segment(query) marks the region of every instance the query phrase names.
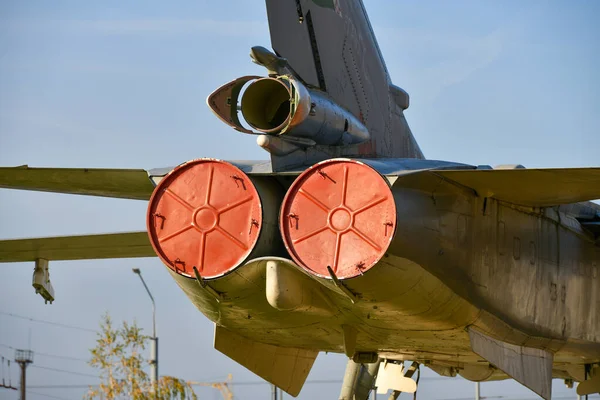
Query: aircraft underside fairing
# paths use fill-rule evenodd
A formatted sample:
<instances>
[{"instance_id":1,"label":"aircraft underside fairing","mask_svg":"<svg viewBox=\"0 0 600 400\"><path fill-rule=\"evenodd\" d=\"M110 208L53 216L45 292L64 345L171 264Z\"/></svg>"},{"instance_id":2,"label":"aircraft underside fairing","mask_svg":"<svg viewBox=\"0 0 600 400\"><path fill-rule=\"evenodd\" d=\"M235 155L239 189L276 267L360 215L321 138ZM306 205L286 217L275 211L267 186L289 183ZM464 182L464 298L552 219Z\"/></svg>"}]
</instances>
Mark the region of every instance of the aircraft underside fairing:
<instances>
[{"instance_id":1,"label":"aircraft underside fairing","mask_svg":"<svg viewBox=\"0 0 600 400\"><path fill-rule=\"evenodd\" d=\"M256 342L293 349L343 352L357 361L383 357L389 360L414 360L425 364L439 373L448 376L459 375L477 381L514 377L546 398L550 392L550 380L543 376L577 380L585 367L572 365L582 358L600 359L598 337L589 333L598 331L597 319L580 306L583 292L593 304L597 295L591 281L577 270L563 271L563 279L552 274L557 269L545 258L557 250L555 245L536 241L549 233L535 228L552 224L566 242L583 239L594 258L599 256L593 236L569 223L569 215L562 215L563 225L556 226L559 216L542 213L535 216L532 208L516 207L492 198L478 198L472 190L442 178L459 170L418 170L385 177L366 164L352 160L329 160L308 168L288 189L279 216L279 226L288 253L280 257L266 256L245 262L218 279L186 278L183 271L174 275L178 283L202 312L222 328ZM522 371L508 372L497 367L499 360L486 359L486 343L494 340L506 345L521 348L524 356L520 363L536 370L547 370L546 375L529 376ZM526 226L523 230L508 230L514 239L507 244L507 226ZM548 291L533 292L528 288L533 281L536 286L548 285ZM558 281L565 283L564 294L551 291ZM262 377L284 387L275 377L263 372ZM515 241L528 243L523 249L514 250ZM526 357L534 351L542 352L544 357ZM592 275L595 261L581 259L582 264L590 263ZM463 173L489 171L464 168ZM577 253L562 256L577 261ZM246 361L246 366L252 370L252 361ZM539 253L530 253L537 244ZM546 305L555 303L551 311Z\"/></svg>"}]
</instances>

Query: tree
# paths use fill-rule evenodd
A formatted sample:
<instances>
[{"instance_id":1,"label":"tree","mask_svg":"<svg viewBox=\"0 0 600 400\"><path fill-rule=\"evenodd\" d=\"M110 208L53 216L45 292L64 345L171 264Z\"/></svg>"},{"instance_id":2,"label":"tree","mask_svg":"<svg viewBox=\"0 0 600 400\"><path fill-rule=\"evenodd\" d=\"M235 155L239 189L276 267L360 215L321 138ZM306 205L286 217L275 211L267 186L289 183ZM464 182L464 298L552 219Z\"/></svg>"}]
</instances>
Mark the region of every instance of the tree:
<instances>
[{"instance_id":1,"label":"tree","mask_svg":"<svg viewBox=\"0 0 600 400\"><path fill-rule=\"evenodd\" d=\"M197 400L196 396L190 385L183 380L174 377L166 376L160 377L154 388L144 368L150 364L141 354L145 348L149 337L142 334L142 330L135 322L131 325L124 321L120 329L114 328L109 314L105 314L100 325L101 330L97 334L97 346L90 350L92 357L88 364L100 370L100 376L102 381L98 387L91 387L85 398L90 399L104 399L108 400L117 399L152 400L188 399Z\"/></svg>"}]
</instances>

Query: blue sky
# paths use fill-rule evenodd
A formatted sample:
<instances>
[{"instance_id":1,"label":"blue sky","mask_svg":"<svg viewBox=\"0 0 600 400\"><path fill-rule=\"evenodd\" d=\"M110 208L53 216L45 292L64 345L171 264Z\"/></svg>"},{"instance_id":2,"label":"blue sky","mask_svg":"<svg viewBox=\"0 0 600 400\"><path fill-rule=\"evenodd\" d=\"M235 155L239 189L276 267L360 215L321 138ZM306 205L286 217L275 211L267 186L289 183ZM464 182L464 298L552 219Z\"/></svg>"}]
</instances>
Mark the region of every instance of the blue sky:
<instances>
[{"instance_id":1,"label":"blue sky","mask_svg":"<svg viewBox=\"0 0 600 400\"><path fill-rule=\"evenodd\" d=\"M265 73L248 58L250 46L270 44L263 1L97 2L35 1L0 3L0 165L11 166L26 164L33 166L149 168L176 165L192 158L267 159L267 155L251 138L227 128L206 108L205 97L220 84L242 75ZM591 1L414 2L364 0L393 81L411 94L411 105L405 114L426 157L475 164L523 164L529 167L599 166L600 98L600 31L597 24L600 3ZM195 310L157 259L57 262L50 266L57 297L55 304L46 307L30 286L32 264L1 265L0 311L93 328L107 309L116 320L136 318L142 327L151 328L150 302L131 267L140 267L157 301L161 372L195 380L224 379L230 372L237 381L259 380L212 348L212 324ZM145 202L0 190L0 238L61 235L144 229ZM31 347L38 352L82 358L94 343L94 334L30 322L0 314L0 344L26 348L31 328ZM423 380L419 399L458 398L472 395L474 384L458 379L447 381ZM31 367L28 381L31 385L94 383L95 379ZM340 379L346 364L342 356L320 355L309 379ZM34 365L94 374L83 362L38 355ZM513 382L482 384L483 395L518 395L528 399L534 395ZM339 384L308 385L299 397L338 396ZM241 400L268 396L269 386L246 386L234 391ZM30 389L66 399L80 398L81 390ZM220 398L211 388L197 391L208 399ZM555 393L569 393L557 380ZM0 346L0 355L13 356L9 348ZM16 394L0 392L0 398L17 399ZM30 400L47 398L32 394Z\"/></svg>"}]
</instances>

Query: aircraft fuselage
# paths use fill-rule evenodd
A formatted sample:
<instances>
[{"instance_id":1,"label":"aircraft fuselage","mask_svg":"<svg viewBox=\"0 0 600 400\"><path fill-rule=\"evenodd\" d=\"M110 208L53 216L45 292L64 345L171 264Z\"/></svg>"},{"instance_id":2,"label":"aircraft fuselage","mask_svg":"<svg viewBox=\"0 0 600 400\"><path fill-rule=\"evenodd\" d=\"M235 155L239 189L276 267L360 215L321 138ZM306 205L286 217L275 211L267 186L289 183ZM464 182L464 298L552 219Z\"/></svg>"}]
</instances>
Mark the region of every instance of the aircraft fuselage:
<instances>
[{"instance_id":1,"label":"aircraft fuselage","mask_svg":"<svg viewBox=\"0 0 600 400\"><path fill-rule=\"evenodd\" d=\"M279 254L250 261L219 279L205 281L211 291L205 289L194 279L172 273L177 282L202 313L220 326L254 341L279 346L348 353L346 336L349 329L355 332L355 353L375 352L390 359L407 359L420 361L449 374L469 363L485 361L472 351L467 328L474 327L499 340L514 344L550 350L554 355L554 376L570 378L562 363L587 361L596 363L600 358L600 322L597 315L600 251L594 240L564 208L527 208L479 196L474 191L443 179L433 174L410 174L396 178L392 185L397 217L394 236L384 257L371 269L338 285L331 279L310 274L290 261L280 262L278 256L289 259L289 255ZM485 368L475 371L460 370L464 377L492 379L502 375L485 364ZM279 262L277 272L268 263L269 259ZM278 288L285 288L289 294L274 293Z\"/></svg>"}]
</instances>

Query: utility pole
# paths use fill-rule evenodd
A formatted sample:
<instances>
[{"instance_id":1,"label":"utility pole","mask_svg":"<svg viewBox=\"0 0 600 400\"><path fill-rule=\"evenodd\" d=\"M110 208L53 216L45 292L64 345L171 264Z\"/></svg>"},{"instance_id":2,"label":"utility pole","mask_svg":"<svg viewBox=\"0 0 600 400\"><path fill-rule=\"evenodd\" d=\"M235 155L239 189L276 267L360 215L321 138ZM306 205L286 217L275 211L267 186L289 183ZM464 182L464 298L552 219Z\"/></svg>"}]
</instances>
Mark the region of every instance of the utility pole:
<instances>
[{"instance_id":1,"label":"utility pole","mask_svg":"<svg viewBox=\"0 0 600 400\"><path fill-rule=\"evenodd\" d=\"M21 369L20 390L20 400L26 400L26 369L28 365L33 362L33 352L30 350L25 350L17 349L15 352L15 361L19 364Z\"/></svg>"},{"instance_id":2,"label":"utility pole","mask_svg":"<svg viewBox=\"0 0 600 400\"><path fill-rule=\"evenodd\" d=\"M278 398L278 393L277 388L273 383L271 386L271 399L273 400L277 400Z\"/></svg>"},{"instance_id":3,"label":"utility pole","mask_svg":"<svg viewBox=\"0 0 600 400\"><path fill-rule=\"evenodd\" d=\"M0 385L0 388L14 390L18 390L17 388L12 386L11 377L10 366L10 362L12 362L8 359L5 361L7 361L8 373L8 385L6 384L4 370L4 364L5 358L3 355L1 358L2 370L1 368L2 378L2 385Z\"/></svg>"},{"instance_id":4,"label":"utility pole","mask_svg":"<svg viewBox=\"0 0 600 400\"><path fill-rule=\"evenodd\" d=\"M156 313L155 302L153 297L141 274L141 270L137 268L133 268L132 271L139 276L152 302L153 322L153 332L151 340L151 344L150 354L151 352L150 361L151 372L150 374L152 386L155 388L158 382L158 338L156 334Z\"/></svg>"}]
</instances>

